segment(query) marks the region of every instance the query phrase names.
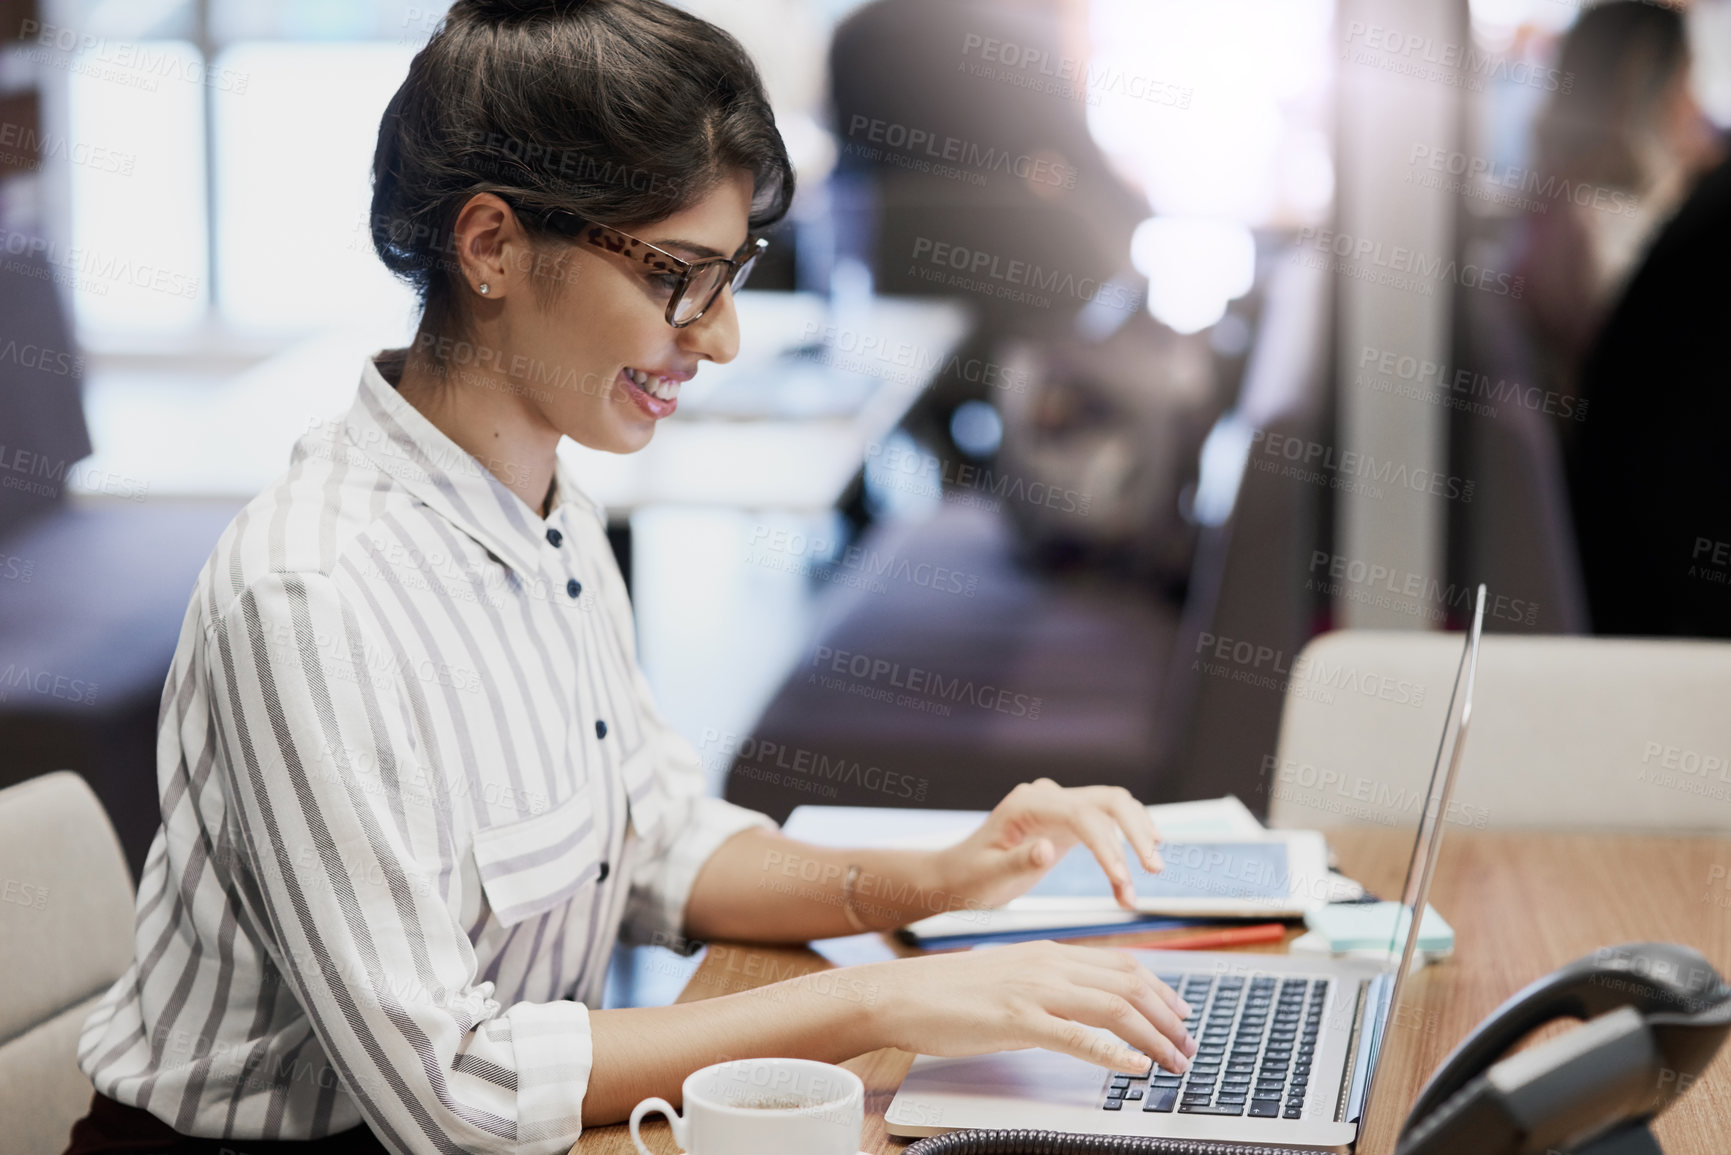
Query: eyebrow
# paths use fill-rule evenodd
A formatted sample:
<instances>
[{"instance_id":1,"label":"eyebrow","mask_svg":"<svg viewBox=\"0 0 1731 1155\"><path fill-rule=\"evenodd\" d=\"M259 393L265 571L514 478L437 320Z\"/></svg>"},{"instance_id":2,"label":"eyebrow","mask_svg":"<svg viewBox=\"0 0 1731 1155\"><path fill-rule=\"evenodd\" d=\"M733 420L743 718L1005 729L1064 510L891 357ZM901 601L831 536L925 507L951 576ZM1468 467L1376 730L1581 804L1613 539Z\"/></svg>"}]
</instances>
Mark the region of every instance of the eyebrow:
<instances>
[{"instance_id":1,"label":"eyebrow","mask_svg":"<svg viewBox=\"0 0 1731 1155\"><path fill-rule=\"evenodd\" d=\"M666 249L684 249L694 254L700 259L724 257L731 257L733 253L723 253L701 244L687 240L675 239L658 240L649 242L658 247ZM748 235L747 244L751 240Z\"/></svg>"},{"instance_id":2,"label":"eyebrow","mask_svg":"<svg viewBox=\"0 0 1731 1155\"><path fill-rule=\"evenodd\" d=\"M686 240L674 239L657 240L650 242L661 248L672 249L683 249L693 253L702 258L710 258L725 255L707 246Z\"/></svg>"}]
</instances>

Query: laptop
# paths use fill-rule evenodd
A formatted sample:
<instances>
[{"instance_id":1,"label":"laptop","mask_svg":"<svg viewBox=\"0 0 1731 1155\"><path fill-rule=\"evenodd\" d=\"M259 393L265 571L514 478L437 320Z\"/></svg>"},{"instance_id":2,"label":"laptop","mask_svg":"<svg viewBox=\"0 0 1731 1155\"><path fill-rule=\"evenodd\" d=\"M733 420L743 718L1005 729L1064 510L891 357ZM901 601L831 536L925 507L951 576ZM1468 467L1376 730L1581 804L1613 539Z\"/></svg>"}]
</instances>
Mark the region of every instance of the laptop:
<instances>
[{"instance_id":1,"label":"laptop","mask_svg":"<svg viewBox=\"0 0 1731 1155\"><path fill-rule=\"evenodd\" d=\"M1189 1071L1183 1075L1156 1066L1144 1074L1116 1073L1068 1055L1037 1048L966 1057L918 1056L886 1112L887 1131L894 1136L921 1137L962 1129L1026 1129L1094 1135L1158 1137L1186 1142L1186 1150L1256 1146L1350 1152L1371 1103L1382 1042L1417 945L1416 929L1428 894L1468 729L1486 596L1481 584L1431 772L1401 901L1405 907L1382 961L1269 955L1143 950L1129 952L1170 985L1196 1012L1186 1025L1201 1045Z\"/></svg>"}]
</instances>

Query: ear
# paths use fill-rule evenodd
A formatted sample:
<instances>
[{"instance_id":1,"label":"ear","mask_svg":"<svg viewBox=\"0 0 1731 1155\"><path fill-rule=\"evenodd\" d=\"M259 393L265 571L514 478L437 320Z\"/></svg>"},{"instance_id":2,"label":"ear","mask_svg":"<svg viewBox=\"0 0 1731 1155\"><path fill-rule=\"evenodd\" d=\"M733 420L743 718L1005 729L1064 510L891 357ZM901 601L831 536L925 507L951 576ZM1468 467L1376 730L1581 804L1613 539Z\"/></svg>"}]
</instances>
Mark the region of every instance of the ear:
<instances>
[{"instance_id":1,"label":"ear","mask_svg":"<svg viewBox=\"0 0 1731 1155\"><path fill-rule=\"evenodd\" d=\"M453 250L472 293L486 300L497 301L507 297L511 288L509 274L513 266L512 255L523 250L527 243L527 236L512 209L503 199L491 193L479 193L469 199L460 211L453 228ZM483 285L487 286L487 293L480 292Z\"/></svg>"}]
</instances>

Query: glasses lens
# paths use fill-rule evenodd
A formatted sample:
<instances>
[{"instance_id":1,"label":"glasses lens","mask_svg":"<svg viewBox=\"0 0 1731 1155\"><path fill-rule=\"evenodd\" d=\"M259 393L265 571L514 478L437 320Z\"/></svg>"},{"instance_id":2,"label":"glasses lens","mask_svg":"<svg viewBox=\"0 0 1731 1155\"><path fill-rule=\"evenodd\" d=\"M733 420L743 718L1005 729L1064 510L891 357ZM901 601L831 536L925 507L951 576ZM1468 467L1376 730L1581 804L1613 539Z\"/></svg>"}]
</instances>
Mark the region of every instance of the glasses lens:
<instances>
[{"instance_id":1,"label":"glasses lens","mask_svg":"<svg viewBox=\"0 0 1731 1155\"><path fill-rule=\"evenodd\" d=\"M741 266L732 281L732 288L736 293L744 288L761 254L753 253Z\"/></svg>"},{"instance_id":2,"label":"glasses lens","mask_svg":"<svg viewBox=\"0 0 1731 1155\"><path fill-rule=\"evenodd\" d=\"M719 262L701 267L694 271L679 302L675 307L674 324L684 324L696 318L706 311L724 284L728 266Z\"/></svg>"}]
</instances>

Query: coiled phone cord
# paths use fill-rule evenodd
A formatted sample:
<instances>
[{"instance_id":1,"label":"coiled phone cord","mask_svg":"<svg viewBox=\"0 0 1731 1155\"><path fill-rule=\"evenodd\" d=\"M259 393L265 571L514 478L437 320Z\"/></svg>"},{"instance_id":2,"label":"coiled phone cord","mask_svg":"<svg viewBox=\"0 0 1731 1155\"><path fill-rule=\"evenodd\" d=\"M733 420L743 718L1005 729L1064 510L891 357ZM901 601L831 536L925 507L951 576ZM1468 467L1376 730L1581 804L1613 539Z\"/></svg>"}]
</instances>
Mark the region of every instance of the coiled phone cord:
<instances>
[{"instance_id":1,"label":"coiled phone cord","mask_svg":"<svg viewBox=\"0 0 1731 1155\"><path fill-rule=\"evenodd\" d=\"M906 1148L903 1155L1291 1155L1294 1149L1206 1141L1134 1136L1070 1133L1029 1129L963 1129L921 1139Z\"/></svg>"}]
</instances>

